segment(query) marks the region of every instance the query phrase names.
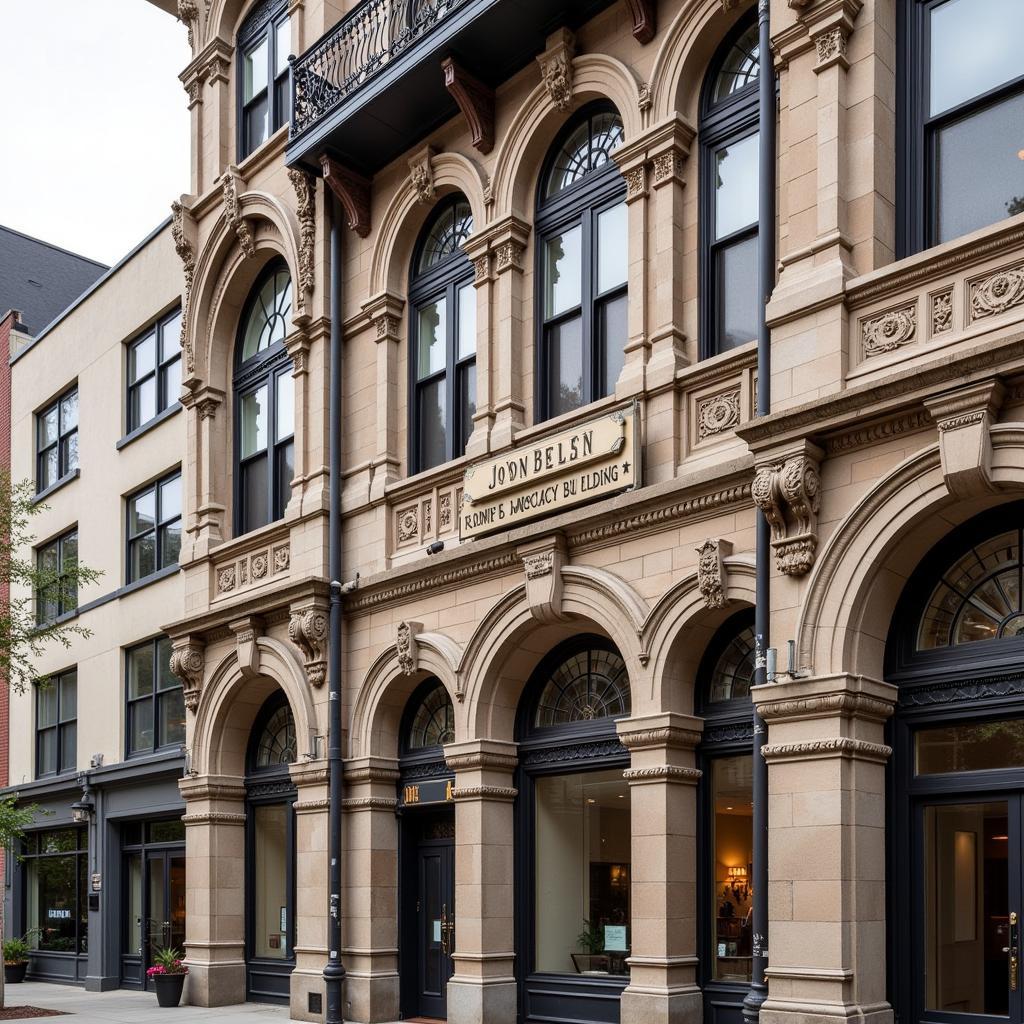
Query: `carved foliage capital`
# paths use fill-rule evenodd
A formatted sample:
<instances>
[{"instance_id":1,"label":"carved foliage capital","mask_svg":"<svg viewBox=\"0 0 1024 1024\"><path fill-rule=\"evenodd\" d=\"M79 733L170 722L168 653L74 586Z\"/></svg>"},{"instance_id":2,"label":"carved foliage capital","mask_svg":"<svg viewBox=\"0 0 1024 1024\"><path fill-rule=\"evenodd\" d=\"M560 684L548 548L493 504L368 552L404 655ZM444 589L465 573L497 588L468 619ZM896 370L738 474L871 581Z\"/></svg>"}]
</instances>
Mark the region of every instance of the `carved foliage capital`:
<instances>
[{"instance_id":1,"label":"carved foliage capital","mask_svg":"<svg viewBox=\"0 0 1024 1024\"><path fill-rule=\"evenodd\" d=\"M771 528L778 569L786 575L798 576L806 574L812 568L817 545L817 515L820 505L820 460L823 452L806 441L801 450L785 455L777 461L761 465L756 469L751 498L764 514Z\"/></svg>"},{"instance_id":2,"label":"carved foliage capital","mask_svg":"<svg viewBox=\"0 0 1024 1024\"><path fill-rule=\"evenodd\" d=\"M170 660L170 671L183 682L184 702L187 709L193 713L197 709L202 689L205 664L205 643L197 638L187 637L173 642Z\"/></svg>"}]
</instances>

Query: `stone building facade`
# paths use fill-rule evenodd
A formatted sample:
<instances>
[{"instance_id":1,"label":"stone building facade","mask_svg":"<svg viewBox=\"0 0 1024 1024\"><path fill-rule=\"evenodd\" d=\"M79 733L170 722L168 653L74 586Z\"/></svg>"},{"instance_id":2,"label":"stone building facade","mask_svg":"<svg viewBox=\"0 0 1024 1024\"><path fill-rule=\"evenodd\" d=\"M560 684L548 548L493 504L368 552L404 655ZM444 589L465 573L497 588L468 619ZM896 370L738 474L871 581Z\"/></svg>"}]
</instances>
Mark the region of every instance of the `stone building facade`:
<instances>
[{"instance_id":1,"label":"stone building facade","mask_svg":"<svg viewBox=\"0 0 1024 1024\"><path fill-rule=\"evenodd\" d=\"M751 934L752 623L755 509L772 525L771 642L781 653L775 682L753 694L766 724L770 795L768 1021L1021 1016L1016 957L1024 754L1019 698L1024 278L1020 117L1023 64L1007 43L1021 27L1018 5L997 0L770 0L778 90L777 281L770 299L772 414L756 420L757 79L762 70L751 3L722 0L512 3L181 0L195 58L181 75L193 116L192 187L174 206L173 237L184 267L183 386L187 440L184 464L183 615L165 620L186 702L187 999L202 1006L276 998L298 1019L320 1020L327 935L327 631L328 343L332 303L343 328L344 752L342 943L348 1020L738 1021L757 936ZM342 231L332 266L330 225Z\"/></svg>"}]
</instances>

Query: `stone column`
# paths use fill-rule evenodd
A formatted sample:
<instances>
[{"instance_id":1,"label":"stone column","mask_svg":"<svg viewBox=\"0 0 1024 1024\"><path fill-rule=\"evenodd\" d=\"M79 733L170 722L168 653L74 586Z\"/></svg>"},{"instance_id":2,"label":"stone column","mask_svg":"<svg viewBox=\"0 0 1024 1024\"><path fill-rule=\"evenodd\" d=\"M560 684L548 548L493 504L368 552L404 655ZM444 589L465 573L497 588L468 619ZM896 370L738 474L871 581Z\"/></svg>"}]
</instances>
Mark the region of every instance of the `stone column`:
<instances>
[{"instance_id":1,"label":"stone column","mask_svg":"<svg viewBox=\"0 0 1024 1024\"><path fill-rule=\"evenodd\" d=\"M769 768L769 996L761 1011L762 1024L782 1024L798 1013L804 1023L856 1019L867 1024L889 1024L894 1017L886 998L885 801L885 766L892 751L883 742L884 723L894 708L896 692L892 685L862 677L839 675L778 683L754 689L754 698L768 727L768 743L763 752Z\"/></svg>"},{"instance_id":2,"label":"stone column","mask_svg":"<svg viewBox=\"0 0 1024 1024\"><path fill-rule=\"evenodd\" d=\"M321 1021L322 1014L309 1012L309 993L320 993L325 999L325 985L322 972L327 960L328 827L328 777L326 761L300 761L290 766L290 775L297 789L297 798L294 804L295 852L295 900L293 911L296 927L294 952L296 961L291 977L290 996L290 1017L294 1020Z\"/></svg>"},{"instance_id":3,"label":"stone column","mask_svg":"<svg viewBox=\"0 0 1024 1024\"><path fill-rule=\"evenodd\" d=\"M455 898L455 971L447 990L449 1024L514 1024L517 1012L517 988L514 973L513 873L514 799L513 772L517 763L516 745L504 741L474 740L446 745L445 760L456 776L454 795L456 805Z\"/></svg>"},{"instance_id":4,"label":"stone column","mask_svg":"<svg viewBox=\"0 0 1024 1024\"><path fill-rule=\"evenodd\" d=\"M346 761L345 772L342 917L343 921L343 961L347 970L344 1019L367 1024L398 1020L399 1010L398 939L398 833L396 788L399 776L397 760L378 757L364 757Z\"/></svg>"},{"instance_id":5,"label":"stone column","mask_svg":"<svg viewBox=\"0 0 1024 1024\"><path fill-rule=\"evenodd\" d=\"M667 713L623 720L616 725L621 741L631 752L631 765L624 775L630 786L632 834L631 929L630 981L621 998L621 1024L699 1024L702 1018L702 996L697 980L697 783L701 774L695 766L695 746L699 743L702 720L689 716Z\"/></svg>"},{"instance_id":6,"label":"stone column","mask_svg":"<svg viewBox=\"0 0 1024 1024\"><path fill-rule=\"evenodd\" d=\"M245 1002L245 948L244 937L245 903L245 790L242 780L236 777L206 775L184 778L178 784L186 805L183 821L186 827L186 956L189 972L185 990L185 1002L207 1007Z\"/></svg>"}]
</instances>

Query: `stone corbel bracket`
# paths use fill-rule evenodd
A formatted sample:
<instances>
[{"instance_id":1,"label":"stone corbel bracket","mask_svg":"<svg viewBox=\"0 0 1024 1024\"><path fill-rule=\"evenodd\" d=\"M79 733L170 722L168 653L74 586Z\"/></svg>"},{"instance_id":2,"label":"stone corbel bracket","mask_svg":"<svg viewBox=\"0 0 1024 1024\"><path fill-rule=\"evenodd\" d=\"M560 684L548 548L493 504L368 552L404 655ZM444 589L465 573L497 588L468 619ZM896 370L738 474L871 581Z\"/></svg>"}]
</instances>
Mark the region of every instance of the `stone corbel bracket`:
<instances>
[{"instance_id":1,"label":"stone corbel bracket","mask_svg":"<svg viewBox=\"0 0 1024 1024\"><path fill-rule=\"evenodd\" d=\"M752 498L769 522L778 570L786 575L802 576L812 568L817 546L817 516L820 505L820 466L824 453L818 446L805 439L788 449L773 454L772 459L757 466L752 487Z\"/></svg>"},{"instance_id":2,"label":"stone corbel bracket","mask_svg":"<svg viewBox=\"0 0 1024 1024\"><path fill-rule=\"evenodd\" d=\"M328 634L328 615L325 607L319 604L300 606L293 606L290 612L288 629L289 639L301 652L307 678L311 685L318 688L326 681Z\"/></svg>"},{"instance_id":3,"label":"stone corbel bracket","mask_svg":"<svg viewBox=\"0 0 1024 1024\"><path fill-rule=\"evenodd\" d=\"M992 456L991 427L996 421L1005 396L1005 389L999 379L991 378L928 399L924 402L937 427L943 477L952 496L962 499L977 497L997 490L992 478Z\"/></svg>"},{"instance_id":4,"label":"stone corbel bracket","mask_svg":"<svg viewBox=\"0 0 1024 1024\"><path fill-rule=\"evenodd\" d=\"M452 57L443 60L441 65L446 89L455 101L469 125L473 147L486 156L494 146L495 100L493 90L468 72Z\"/></svg>"},{"instance_id":5,"label":"stone corbel bracket","mask_svg":"<svg viewBox=\"0 0 1024 1024\"><path fill-rule=\"evenodd\" d=\"M173 675L182 681L184 694L184 703L187 710L193 713L197 710L202 690L205 667L205 641L195 637L187 636L172 641L172 650L170 658L170 669Z\"/></svg>"},{"instance_id":6,"label":"stone corbel bracket","mask_svg":"<svg viewBox=\"0 0 1024 1024\"><path fill-rule=\"evenodd\" d=\"M400 670L406 676L413 675L419 669L419 658L417 637L422 631L422 623L407 620L399 623L397 628L396 641L397 658Z\"/></svg>"},{"instance_id":7,"label":"stone corbel bracket","mask_svg":"<svg viewBox=\"0 0 1024 1024\"><path fill-rule=\"evenodd\" d=\"M573 101L573 59L575 55L575 36L567 28L562 28L547 38L547 48L543 54L536 58L541 70L542 81L553 104L559 111L567 112L571 109Z\"/></svg>"},{"instance_id":8,"label":"stone corbel bracket","mask_svg":"<svg viewBox=\"0 0 1024 1024\"><path fill-rule=\"evenodd\" d=\"M721 609L728 603L727 593L728 577L724 559L732 554L733 546L730 541L719 538L708 538L695 549L698 554L697 576L698 588L708 609Z\"/></svg>"},{"instance_id":9,"label":"stone corbel bracket","mask_svg":"<svg viewBox=\"0 0 1024 1024\"><path fill-rule=\"evenodd\" d=\"M526 578L526 594L531 613L539 622L547 624L563 621L562 602L563 583L561 571L567 560L565 540L562 535L556 534L517 548L517 555L521 558Z\"/></svg>"},{"instance_id":10,"label":"stone corbel bracket","mask_svg":"<svg viewBox=\"0 0 1024 1024\"><path fill-rule=\"evenodd\" d=\"M410 182L418 203L425 204L432 204L435 198L435 186L433 170L433 159L437 152L432 146L427 146L409 159L408 164L410 171Z\"/></svg>"},{"instance_id":11,"label":"stone corbel bracket","mask_svg":"<svg viewBox=\"0 0 1024 1024\"><path fill-rule=\"evenodd\" d=\"M325 184L330 187L344 209L348 225L360 237L365 238L369 235L371 228L371 184L370 180L346 168L325 154L320 160Z\"/></svg>"},{"instance_id":12,"label":"stone corbel bracket","mask_svg":"<svg viewBox=\"0 0 1024 1024\"><path fill-rule=\"evenodd\" d=\"M247 258L255 257L255 245L251 229L241 212L240 198L245 188L245 182L236 166L231 164L222 176L221 183L225 218L236 234L239 244Z\"/></svg>"},{"instance_id":13,"label":"stone corbel bracket","mask_svg":"<svg viewBox=\"0 0 1024 1024\"><path fill-rule=\"evenodd\" d=\"M626 0L626 6L632 20L632 34L643 46L654 39L657 30L656 9L655 0Z\"/></svg>"},{"instance_id":14,"label":"stone corbel bracket","mask_svg":"<svg viewBox=\"0 0 1024 1024\"><path fill-rule=\"evenodd\" d=\"M239 668L243 678L254 678L260 674L260 654L257 641L263 632L263 622L258 616L246 616L229 622L228 626L236 638L236 655Z\"/></svg>"}]
</instances>

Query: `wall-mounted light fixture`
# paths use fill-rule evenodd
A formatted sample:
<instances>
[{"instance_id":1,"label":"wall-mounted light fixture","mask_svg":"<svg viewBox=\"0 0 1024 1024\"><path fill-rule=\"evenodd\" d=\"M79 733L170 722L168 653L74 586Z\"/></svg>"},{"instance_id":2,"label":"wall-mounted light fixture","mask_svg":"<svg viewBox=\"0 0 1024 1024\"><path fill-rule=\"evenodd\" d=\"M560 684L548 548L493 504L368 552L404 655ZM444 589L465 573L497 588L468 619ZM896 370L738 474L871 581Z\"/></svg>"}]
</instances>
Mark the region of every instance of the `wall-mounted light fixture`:
<instances>
[{"instance_id":1,"label":"wall-mounted light fixture","mask_svg":"<svg viewBox=\"0 0 1024 1024\"><path fill-rule=\"evenodd\" d=\"M71 815L74 822L80 824L88 824L96 807L91 798L89 783L87 778L82 777L82 797L71 805Z\"/></svg>"}]
</instances>

